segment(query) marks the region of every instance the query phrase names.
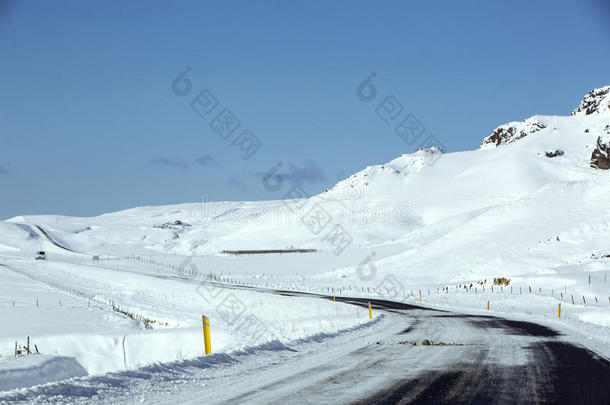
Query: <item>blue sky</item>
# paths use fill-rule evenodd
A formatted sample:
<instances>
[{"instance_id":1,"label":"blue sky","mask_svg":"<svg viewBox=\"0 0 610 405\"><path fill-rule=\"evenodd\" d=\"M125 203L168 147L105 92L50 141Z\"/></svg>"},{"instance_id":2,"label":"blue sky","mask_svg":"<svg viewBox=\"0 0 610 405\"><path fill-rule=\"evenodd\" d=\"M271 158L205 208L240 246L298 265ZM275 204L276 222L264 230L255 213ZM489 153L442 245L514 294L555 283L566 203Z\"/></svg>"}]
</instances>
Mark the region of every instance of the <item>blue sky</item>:
<instances>
[{"instance_id":1,"label":"blue sky","mask_svg":"<svg viewBox=\"0 0 610 405\"><path fill-rule=\"evenodd\" d=\"M25 214L93 215L131 207L211 200L252 200L282 198L290 183L300 183L308 193L314 194L368 165L385 163L402 153L413 152L418 145L404 143L374 110L389 95L405 107L401 117L412 113L448 151L474 149L498 124L539 114L567 115L588 90L610 83L610 26L608 1L529 1L472 1L384 2L345 1L270 2L164 2L0 1L0 219ZM226 107L241 123L225 140L210 126ZM208 115L199 116L190 104L205 88L219 103ZM275 191L264 187L260 179L279 162L287 184ZM355 95L357 86L374 71L377 99L365 103ZM238 140L245 129L263 143L249 159L244 159ZM184 97L175 94L171 83L187 68L191 89ZM179 79L179 91L187 84Z\"/></svg>"}]
</instances>

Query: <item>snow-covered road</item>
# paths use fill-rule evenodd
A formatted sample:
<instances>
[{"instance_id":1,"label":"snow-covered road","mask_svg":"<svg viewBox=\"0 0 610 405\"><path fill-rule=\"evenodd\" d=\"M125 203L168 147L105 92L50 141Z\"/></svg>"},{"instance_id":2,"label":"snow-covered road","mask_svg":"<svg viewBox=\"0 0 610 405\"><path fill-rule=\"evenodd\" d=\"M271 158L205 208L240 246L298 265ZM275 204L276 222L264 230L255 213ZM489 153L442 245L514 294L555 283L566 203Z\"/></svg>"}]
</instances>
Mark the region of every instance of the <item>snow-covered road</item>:
<instances>
[{"instance_id":1,"label":"snow-covered road","mask_svg":"<svg viewBox=\"0 0 610 405\"><path fill-rule=\"evenodd\" d=\"M584 348L563 340L560 333L540 325L488 316L459 314L425 309L406 304L376 300L372 302L375 311L382 310L390 316L390 324L373 335L353 339L349 343L325 348L319 353L296 356L294 360L258 374L224 380L231 388L179 395L180 402L187 401L198 403L205 399L214 403L434 403L538 403L543 402L608 403L610 396L606 384L610 375L610 363ZM352 304L366 306L366 299L341 299Z\"/></svg>"},{"instance_id":2,"label":"snow-covered road","mask_svg":"<svg viewBox=\"0 0 610 405\"><path fill-rule=\"evenodd\" d=\"M288 344L272 342L247 350L146 367L136 370L79 378L11 393L0 400L12 401L68 403L132 403L142 401L149 403L455 403L610 403L610 394L606 384L610 377L610 363L581 346L576 345L556 331L536 324L482 315L468 315L427 309L407 304L381 300L372 300L376 321L330 335L321 335ZM366 300L357 298L336 298L340 301L366 307ZM285 291L282 295L308 295Z\"/></svg>"}]
</instances>

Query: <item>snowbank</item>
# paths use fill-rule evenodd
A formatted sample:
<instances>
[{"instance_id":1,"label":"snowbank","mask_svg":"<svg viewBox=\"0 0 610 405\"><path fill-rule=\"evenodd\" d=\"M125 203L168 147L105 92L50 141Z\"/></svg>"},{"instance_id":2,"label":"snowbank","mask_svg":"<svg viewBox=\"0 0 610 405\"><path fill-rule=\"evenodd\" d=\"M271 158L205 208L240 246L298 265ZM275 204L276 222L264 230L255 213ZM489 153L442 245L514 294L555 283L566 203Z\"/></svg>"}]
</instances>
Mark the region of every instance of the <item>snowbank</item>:
<instances>
[{"instance_id":1,"label":"snowbank","mask_svg":"<svg viewBox=\"0 0 610 405\"><path fill-rule=\"evenodd\" d=\"M0 391L6 391L19 388L24 388L45 383L64 380L74 377L86 376L87 372L78 362L75 358L59 356L52 356L35 354L33 355L21 356L16 358L12 357L0 357Z\"/></svg>"}]
</instances>

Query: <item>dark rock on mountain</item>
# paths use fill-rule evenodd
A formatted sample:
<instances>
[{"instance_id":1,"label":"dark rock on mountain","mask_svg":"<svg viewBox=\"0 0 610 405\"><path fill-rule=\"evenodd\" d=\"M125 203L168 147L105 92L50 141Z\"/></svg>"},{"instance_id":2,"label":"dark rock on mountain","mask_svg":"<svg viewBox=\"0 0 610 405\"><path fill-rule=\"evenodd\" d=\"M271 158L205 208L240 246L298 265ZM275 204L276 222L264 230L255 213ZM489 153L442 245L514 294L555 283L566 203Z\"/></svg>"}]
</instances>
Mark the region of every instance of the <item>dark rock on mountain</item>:
<instances>
[{"instance_id":1,"label":"dark rock on mountain","mask_svg":"<svg viewBox=\"0 0 610 405\"><path fill-rule=\"evenodd\" d=\"M549 158L552 158L565 155L564 154L564 151L557 149L559 150L551 151L547 151L545 152L545 156Z\"/></svg>"},{"instance_id":2,"label":"dark rock on mountain","mask_svg":"<svg viewBox=\"0 0 610 405\"><path fill-rule=\"evenodd\" d=\"M486 137L481 144L480 149L496 147L514 142L524 137L541 130L547 127L545 126L547 125L534 118L530 118L521 122L514 122L502 125L495 129L490 136Z\"/></svg>"},{"instance_id":3,"label":"dark rock on mountain","mask_svg":"<svg viewBox=\"0 0 610 405\"><path fill-rule=\"evenodd\" d=\"M590 164L591 167L603 170L607 170L610 169L610 143L606 142L605 144L599 136L596 143L596 147L592 153Z\"/></svg>"}]
</instances>

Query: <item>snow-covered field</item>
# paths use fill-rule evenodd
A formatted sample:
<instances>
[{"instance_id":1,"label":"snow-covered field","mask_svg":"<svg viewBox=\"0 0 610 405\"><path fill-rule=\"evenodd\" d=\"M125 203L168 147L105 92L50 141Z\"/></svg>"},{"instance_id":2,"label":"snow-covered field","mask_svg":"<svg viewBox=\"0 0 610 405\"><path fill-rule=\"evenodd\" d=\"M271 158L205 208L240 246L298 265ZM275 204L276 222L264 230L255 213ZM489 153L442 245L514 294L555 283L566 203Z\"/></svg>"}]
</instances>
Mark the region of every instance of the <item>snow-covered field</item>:
<instances>
[{"instance_id":1,"label":"snow-covered field","mask_svg":"<svg viewBox=\"0 0 610 405\"><path fill-rule=\"evenodd\" d=\"M466 311L487 311L513 317L525 317L566 329L606 356L610 330L610 292L607 273L610 262L610 209L610 172L590 166L593 151L610 139L610 86L590 94L572 116L538 116L500 126L485 140L479 150L444 154L434 149L400 156L387 164L365 168L320 195L304 198L300 187L276 181L288 198L280 201L199 203L157 207L140 207L90 218L47 216L16 217L0 223L0 370L26 370L35 361L50 362L60 376L105 373L195 357L202 355L201 313L212 319L214 352L229 352L274 341L287 342L346 329L369 321L365 310L328 300L280 296L272 291L286 289L334 295L388 297L421 304ZM43 354L38 360L12 359L15 341L22 343L27 335ZM224 250L288 249L316 249L316 252L234 256L220 253ZM43 382L42 377L31 378L0 386L0 390ZM267 293L221 288L213 284L257 286ZM32 260L38 250L47 251L47 261ZM492 286L494 277L511 279L509 284ZM556 318L560 302L563 314Z\"/></svg>"},{"instance_id":2,"label":"snow-covered field","mask_svg":"<svg viewBox=\"0 0 610 405\"><path fill-rule=\"evenodd\" d=\"M213 283L201 283L154 274L149 275L135 274L128 271L65 263L10 259L4 262L0 269L3 281L2 290L3 303L2 310L3 327L0 336L0 355L3 360L13 356L15 339L24 344L27 335L31 337L31 346L35 344L41 353L74 358L90 374L137 368L159 362L167 362L194 358L203 354L202 324L201 315L205 313L212 321L213 351L219 352L239 350L271 341L288 342L322 333L331 333L368 321L368 315L365 311L340 303L327 302L312 298L298 298L244 291L238 292L216 287ZM4 360L5 367L22 364L19 359L14 363ZM29 384L26 378L22 383Z\"/></svg>"}]
</instances>

